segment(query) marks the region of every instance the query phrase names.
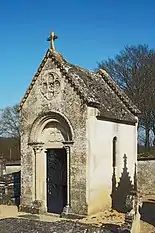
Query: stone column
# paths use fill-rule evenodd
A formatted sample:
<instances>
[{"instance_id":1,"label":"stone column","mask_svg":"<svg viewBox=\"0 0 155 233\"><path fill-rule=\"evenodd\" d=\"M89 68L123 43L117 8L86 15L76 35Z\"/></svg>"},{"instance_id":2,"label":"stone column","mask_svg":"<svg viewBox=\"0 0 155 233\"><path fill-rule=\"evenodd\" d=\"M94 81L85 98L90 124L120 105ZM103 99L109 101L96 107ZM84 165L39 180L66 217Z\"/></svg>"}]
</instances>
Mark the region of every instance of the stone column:
<instances>
[{"instance_id":1,"label":"stone column","mask_svg":"<svg viewBox=\"0 0 155 233\"><path fill-rule=\"evenodd\" d=\"M43 143L37 143L32 145L34 152L34 193L35 201L38 200L40 200L40 174L42 162L41 160L42 156L43 147Z\"/></svg>"},{"instance_id":2,"label":"stone column","mask_svg":"<svg viewBox=\"0 0 155 233\"><path fill-rule=\"evenodd\" d=\"M63 213L61 214L67 215L69 213L70 205L70 146L66 145L63 147L66 149L67 157L67 203L63 210Z\"/></svg>"}]
</instances>

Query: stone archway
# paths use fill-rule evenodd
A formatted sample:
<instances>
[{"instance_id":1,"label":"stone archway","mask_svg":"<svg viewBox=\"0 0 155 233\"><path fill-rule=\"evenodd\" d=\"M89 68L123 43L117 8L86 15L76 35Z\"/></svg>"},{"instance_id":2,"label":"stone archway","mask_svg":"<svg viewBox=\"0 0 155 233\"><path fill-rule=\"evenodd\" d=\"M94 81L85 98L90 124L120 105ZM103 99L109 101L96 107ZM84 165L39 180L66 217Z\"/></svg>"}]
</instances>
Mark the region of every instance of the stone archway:
<instances>
[{"instance_id":1,"label":"stone archway","mask_svg":"<svg viewBox=\"0 0 155 233\"><path fill-rule=\"evenodd\" d=\"M51 137L52 142L69 142L74 140L74 135L72 127L68 119L62 114L56 111L51 112L45 113L39 116L34 122L32 126L31 131L29 137L29 142L32 143L39 143L42 141L40 140L45 140L43 143L47 143L46 139L45 139L43 135L45 132L46 131L50 131L47 133L51 133L52 134ZM58 134L55 133L57 132Z\"/></svg>"},{"instance_id":2,"label":"stone archway","mask_svg":"<svg viewBox=\"0 0 155 233\"><path fill-rule=\"evenodd\" d=\"M49 170L49 166L48 162L50 161L49 157L50 153L52 157L55 152L61 158L61 152L63 157L66 153L66 161L64 161L66 168L66 188L67 186L65 197L66 195L66 201L64 201L65 205L63 209L66 211L68 211L70 200L69 194L70 174L69 159L70 161L70 146L73 142L73 131L70 123L66 117L61 114L57 112L50 112L45 114L38 117L33 124L29 138L29 145L31 145L34 151L33 167L34 169L34 180L33 184L34 188L34 199L42 202L41 209L45 212L49 211L48 184L49 176L48 178ZM58 176L58 173L55 175ZM60 212L60 207L59 210Z\"/></svg>"}]
</instances>

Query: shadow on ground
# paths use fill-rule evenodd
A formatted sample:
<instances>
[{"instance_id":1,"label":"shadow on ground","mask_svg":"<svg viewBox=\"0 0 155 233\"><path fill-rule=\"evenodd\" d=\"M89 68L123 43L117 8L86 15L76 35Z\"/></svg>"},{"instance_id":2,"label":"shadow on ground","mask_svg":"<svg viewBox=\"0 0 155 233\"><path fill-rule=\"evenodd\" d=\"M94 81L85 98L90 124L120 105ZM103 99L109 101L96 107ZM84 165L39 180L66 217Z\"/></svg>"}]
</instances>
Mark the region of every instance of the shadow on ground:
<instances>
[{"instance_id":1,"label":"shadow on ground","mask_svg":"<svg viewBox=\"0 0 155 233\"><path fill-rule=\"evenodd\" d=\"M33 233L47 233L45 232L54 233L81 233L95 233L93 232L102 233L117 233L119 229L117 225L106 224L106 225L99 227L94 226L80 223L77 220L76 222L64 220L59 221L55 222L47 222L32 220L28 219L10 218L6 218L8 219L4 219L0 220L0 233L8 233L12 232L17 233L28 233L26 232Z\"/></svg>"},{"instance_id":2,"label":"shadow on ground","mask_svg":"<svg viewBox=\"0 0 155 233\"><path fill-rule=\"evenodd\" d=\"M151 200L148 200L144 202L143 203L141 210L140 208L141 220L143 220L145 222L146 222L154 226L155 226L155 200L149 199Z\"/></svg>"}]
</instances>

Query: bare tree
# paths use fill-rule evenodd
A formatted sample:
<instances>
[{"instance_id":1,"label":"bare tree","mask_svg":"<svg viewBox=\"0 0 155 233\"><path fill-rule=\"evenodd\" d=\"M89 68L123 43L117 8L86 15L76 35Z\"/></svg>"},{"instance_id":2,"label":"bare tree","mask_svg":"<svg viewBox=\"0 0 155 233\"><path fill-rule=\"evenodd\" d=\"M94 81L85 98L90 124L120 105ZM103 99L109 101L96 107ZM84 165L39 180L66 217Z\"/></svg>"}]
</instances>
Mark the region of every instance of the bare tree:
<instances>
[{"instance_id":1,"label":"bare tree","mask_svg":"<svg viewBox=\"0 0 155 233\"><path fill-rule=\"evenodd\" d=\"M150 49L149 49L147 45L139 45L137 46L126 46L123 51L116 55L114 59L109 59L98 64L98 68L102 68L106 70L115 80L120 86L127 94L137 106L141 110L140 121L140 126L144 128L145 132L145 147L148 149L150 145L150 130L153 130L155 136L155 95L154 91L155 83L155 51Z\"/></svg>"},{"instance_id":2,"label":"bare tree","mask_svg":"<svg viewBox=\"0 0 155 233\"><path fill-rule=\"evenodd\" d=\"M12 107L7 107L4 109L0 110L0 136L3 137L7 137L18 138L18 140L20 136L19 123L19 116L18 105L16 105Z\"/></svg>"}]
</instances>

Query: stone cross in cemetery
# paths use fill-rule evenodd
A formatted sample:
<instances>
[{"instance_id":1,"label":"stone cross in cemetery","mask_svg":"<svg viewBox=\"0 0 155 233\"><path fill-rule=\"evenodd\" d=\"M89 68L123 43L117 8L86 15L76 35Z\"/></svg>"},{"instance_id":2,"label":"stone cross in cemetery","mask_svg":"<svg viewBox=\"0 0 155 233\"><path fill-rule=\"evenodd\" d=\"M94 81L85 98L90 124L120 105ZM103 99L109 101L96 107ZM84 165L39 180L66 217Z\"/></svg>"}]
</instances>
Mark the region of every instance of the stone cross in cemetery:
<instances>
[{"instance_id":1,"label":"stone cross in cemetery","mask_svg":"<svg viewBox=\"0 0 155 233\"><path fill-rule=\"evenodd\" d=\"M58 37L53 31L52 33L51 31L50 36L47 40L48 41L50 41L50 48L51 50L55 50L54 42Z\"/></svg>"}]
</instances>

